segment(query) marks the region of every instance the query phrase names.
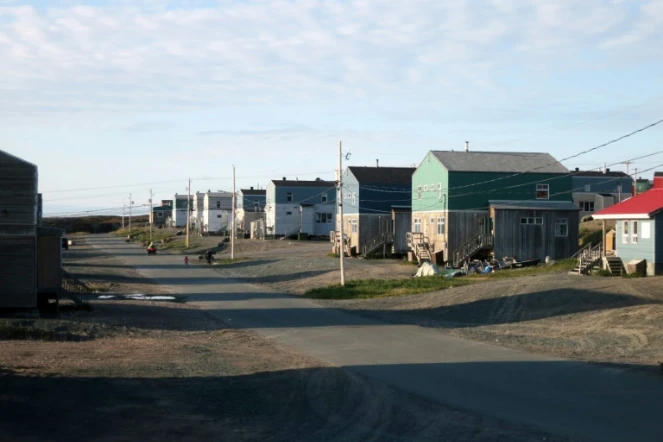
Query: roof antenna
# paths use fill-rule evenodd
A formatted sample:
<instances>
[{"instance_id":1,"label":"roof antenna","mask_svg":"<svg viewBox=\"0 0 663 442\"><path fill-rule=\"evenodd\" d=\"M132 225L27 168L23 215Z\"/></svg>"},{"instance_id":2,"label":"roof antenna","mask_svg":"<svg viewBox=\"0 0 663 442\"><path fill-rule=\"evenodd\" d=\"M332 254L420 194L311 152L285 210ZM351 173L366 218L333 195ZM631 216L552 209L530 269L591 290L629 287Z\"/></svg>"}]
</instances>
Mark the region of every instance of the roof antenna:
<instances>
[{"instance_id":1,"label":"roof antenna","mask_svg":"<svg viewBox=\"0 0 663 442\"><path fill-rule=\"evenodd\" d=\"M379 159L376 159L376 168L379 168Z\"/></svg>"},{"instance_id":2,"label":"roof antenna","mask_svg":"<svg viewBox=\"0 0 663 442\"><path fill-rule=\"evenodd\" d=\"M469 141L465 141L465 152L469 152Z\"/></svg>"}]
</instances>

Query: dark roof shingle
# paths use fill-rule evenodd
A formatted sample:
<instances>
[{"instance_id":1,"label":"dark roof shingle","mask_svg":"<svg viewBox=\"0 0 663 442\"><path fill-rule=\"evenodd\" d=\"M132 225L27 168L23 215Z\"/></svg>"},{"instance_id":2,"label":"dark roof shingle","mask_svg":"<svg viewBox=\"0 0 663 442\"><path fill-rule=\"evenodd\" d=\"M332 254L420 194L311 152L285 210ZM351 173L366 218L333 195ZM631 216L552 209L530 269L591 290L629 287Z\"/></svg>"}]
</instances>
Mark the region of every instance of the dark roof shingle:
<instances>
[{"instance_id":1,"label":"dark roof shingle","mask_svg":"<svg viewBox=\"0 0 663 442\"><path fill-rule=\"evenodd\" d=\"M266 190L262 189L241 189L242 194L246 196L248 195L257 196L265 196L266 194Z\"/></svg>"},{"instance_id":2,"label":"dark roof shingle","mask_svg":"<svg viewBox=\"0 0 663 442\"><path fill-rule=\"evenodd\" d=\"M295 187L323 187L327 188L336 186L336 183L334 181L314 180L305 181L301 180L271 180L276 186Z\"/></svg>"},{"instance_id":3,"label":"dark roof shingle","mask_svg":"<svg viewBox=\"0 0 663 442\"><path fill-rule=\"evenodd\" d=\"M548 153L530 152L496 152L474 151L431 151L434 156L450 171L479 172L498 172L521 173L527 172L536 173L569 173L568 169Z\"/></svg>"},{"instance_id":4,"label":"dark roof shingle","mask_svg":"<svg viewBox=\"0 0 663 442\"><path fill-rule=\"evenodd\" d=\"M412 176L416 168L408 167L371 167L349 166L348 168L359 182L363 184L398 184L409 185L411 184Z\"/></svg>"}]
</instances>

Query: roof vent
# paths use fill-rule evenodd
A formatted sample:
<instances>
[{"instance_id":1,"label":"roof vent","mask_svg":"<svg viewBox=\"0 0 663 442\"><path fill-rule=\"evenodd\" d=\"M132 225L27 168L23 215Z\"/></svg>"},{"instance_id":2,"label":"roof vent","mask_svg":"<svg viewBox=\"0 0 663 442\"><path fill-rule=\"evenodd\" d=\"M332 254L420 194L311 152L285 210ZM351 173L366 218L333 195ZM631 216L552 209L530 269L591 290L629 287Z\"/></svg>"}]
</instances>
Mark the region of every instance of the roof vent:
<instances>
[{"instance_id":1,"label":"roof vent","mask_svg":"<svg viewBox=\"0 0 663 442\"><path fill-rule=\"evenodd\" d=\"M285 181L286 181L286 177L283 177L282 180Z\"/></svg>"},{"instance_id":2,"label":"roof vent","mask_svg":"<svg viewBox=\"0 0 663 442\"><path fill-rule=\"evenodd\" d=\"M376 168L379 168L379 159L376 159Z\"/></svg>"},{"instance_id":3,"label":"roof vent","mask_svg":"<svg viewBox=\"0 0 663 442\"><path fill-rule=\"evenodd\" d=\"M610 168L606 168L606 173L609 173L610 172Z\"/></svg>"},{"instance_id":4,"label":"roof vent","mask_svg":"<svg viewBox=\"0 0 663 442\"><path fill-rule=\"evenodd\" d=\"M579 167L576 167L575 170L577 173L579 171Z\"/></svg>"},{"instance_id":5,"label":"roof vent","mask_svg":"<svg viewBox=\"0 0 663 442\"><path fill-rule=\"evenodd\" d=\"M254 190L254 187L252 186L251 185L250 190Z\"/></svg>"},{"instance_id":6,"label":"roof vent","mask_svg":"<svg viewBox=\"0 0 663 442\"><path fill-rule=\"evenodd\" d=\"M465 152L469 152L469 141L465 141Z\"/></svg>"}]
</instances>

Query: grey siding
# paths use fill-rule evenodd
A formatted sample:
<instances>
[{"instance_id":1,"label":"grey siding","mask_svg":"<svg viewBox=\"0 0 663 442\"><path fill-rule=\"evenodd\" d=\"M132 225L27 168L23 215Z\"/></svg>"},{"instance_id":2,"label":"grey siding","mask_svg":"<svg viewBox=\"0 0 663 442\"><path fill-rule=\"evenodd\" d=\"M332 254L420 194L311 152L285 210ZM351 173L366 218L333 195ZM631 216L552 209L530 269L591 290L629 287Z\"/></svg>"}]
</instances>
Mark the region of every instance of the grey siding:
<instances>
[{"instance_id":1,"label":"grey siding","mask_svg":"<svg viewBox=\"0 0 663 442\"><path fill-rule=\"evenodd\" d=\"M625 266L630 261L636 259L646 259L648 263L655 262L655 250L656 224L654 220L619 220L616 224L616 255L621 258ZM633 244L631 238L633 227L633 221L638 221L638 240L637 244ZM650 223L650 227L651 237L648 239L642 238L643 223ZM629 222L629 228L628 232L627 243L623 242L624 221Z\"/></svg>"},{"instance_id":2,"label":"grey siding","mask_svg":"<svg viewBox=\"0 0 663 442\"><path fill-rule=\"evenodd\" d=\"M344 214L352 215L360 213L359 212L361 191L359 187L359 184L356 178L349 169L346 169L343 176L343 192L342 197Z\"/></svg>"},{"instance_id":3,"label":"grey siding","mask_svg":"<svg viewBox=\"0 0 663 442\"><path fill-rule=\"evenodd\" d=\"M449 213L447 219L447 247L443 249L446 260L453 259L453 253L464 243L472 237L476 235L480 232L480 219L487 220L489 211L455 211Z\"/></svg>"},{"instance_id":4,"label":"grey siding","mask_svg":"<svg viewBox=\"0 0 663 442\"><path fill-rule=\"evenodd\" d=\"M412 215L411 211L394 211L393 216L394 249L395 254L404 254L408 252L409 248L407 244L407 232L411 232Z\"/></svg>"},{"instance_id":5,"label":"grey siding","mask_svg":"<svg viewBox=\"0 0 663 442\"><path fill-rule=\"evenodd\" d=\"M383 233L392 231L392 220L390 215L374 215L363 214L359 215L358 226L359 233L358 240L358 253L363 253L363 247L374 238L381 233Z\"/></svg>"},{"instance_id":6,"label":"grey siding","mask_svg":"<svg viewBox=\"0 0 663 442\"><path fill-rule=\"evenodd\" d=\"M577 250L578 244L579 221L576 211L543 211L503 209L496 208L493 222L494 226L495 242L494 253L497 258L508 257L516 257L520 259L544 259L548 256L552 259L562 259L571 257ZM566 218L568 223L568 237L555 237L555 221L559 218ZM543 224L522 225L520 219L530 217L543 218Z\"/></svg>"},{"instance_id":7,"label":"grey siding","mask_svg":"<svg viewBox=\"0 0 663 442\"><path fill-rule=\"evenodd\" d=\"M36 166L23 161L4 152L0 151L0 234L4 233L2 226L14 226L9 233L36 234L36 229L38 214L37 170Z\"/></svg>"},{"instance_id":8,"label":"grey siding","mask_svg":"<svg viewBox=\"0 0 663 442\"><path fill-rule=\"evenodd\" d=\"M37 280L36 269L36 236L0 236L0 308L36 308L36 284Z\"/></svg>"}]
</instances>

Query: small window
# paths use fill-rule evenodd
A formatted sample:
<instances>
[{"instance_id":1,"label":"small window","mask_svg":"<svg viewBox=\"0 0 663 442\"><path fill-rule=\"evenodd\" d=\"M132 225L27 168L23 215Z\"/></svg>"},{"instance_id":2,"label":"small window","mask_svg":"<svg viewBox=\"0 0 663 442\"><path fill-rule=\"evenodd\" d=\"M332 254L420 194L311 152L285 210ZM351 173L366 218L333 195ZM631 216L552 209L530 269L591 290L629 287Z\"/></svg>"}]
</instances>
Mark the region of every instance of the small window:
<instances>
[{"instance_id":1,"label":"small window","mask_svg":"<svg viewBox=\"0 0 663 442\"><path fill-rule=\"evenodd\" d=\"M549 184L537 184L536 187L536 199L545 199L545 200L549 199Z\"/></svg>"},{"instance_id":2,"label":"small window","mask_svg":"<svg viewBox=\"0 0 663 442\"><path fill-rule=\"evenodd\" d=\"M623 244L628 244L629 240L629 222L627 221L623 221L622 241Z\"/></svg>"},{"instance_id":3,"label":"small window","mask_svg":"<svg viewBox=\"0 0 663 442\"><path fill-rule=\"evenodd\" d=\"M527 220L529 219L524 217L520 219L520 223L523 224L527 224Z\"/></svg>"},{"instance_id":4,"label":"small window","mask_svg":"<svg viewBox=\"0 0 663 442\"><path fill-rule=\"evenodd\" d=\"M555 236L558 237L568 237L568 219L566 218L555 219Z\"/></svg>"},{"instance_id":5,"label":"small window","mask_svg":"<svg viewBox=\"0 0 663 442\"><path fill-rule=\"evenodd\" d=\"M430 191L434 191L435 189L435 184L431 184L430 187Z\"/></svg>"},{"instance_id":6,"label":"small window","mask_svg":"<svg viewBox=\"0 0 663 442\"><path fill-rule=\"evenodd\" d=\"M157 212L157 217L159 218L163 218L163 212Z\"/></svg>"},{"instance_id":7,"label":"small window","mask_svg":"<svg viewBox=\"0 0 663 442\"><path fill-rule=\"evenodd\" d=\"M217 218L222 218L222 215L218 214L220 215L217 215Z\"/></svg>"},{"instance_id":8,"label":"small window","mask_svg":"<svg viewBox=\"0 0 663 442\"><path fill-rule=\"evenodd\" d=\"M584 191L586 192L590 192L591 190L591 185L589 184L585 184L584 187Z\"/></svg>"},{"instance_id":9,"label":"small window","mask_svg":"<svg viewBox=\"0 0 663 442\"><path fill-rule=\"evenodd\" d=\"M333 214L331 213L327 213L327 221L325 222L330 223L334 222L333 221Z\"/></svg>"},{"instance_id":10,"label":"small window","mask_svg":"<svg viewBox=\"0 0 663 442\"><path fill-rule=\"evenodd\" d=\"M219 209L221 208L221 201L217 201L216 204L216 208Z\"/></svg>"},{"instance_id":11,"label":"small window","mask_svg":"<svg viewBox=\"0 0 663 442\"><path fill-rule=\"evenodd\" d=\"M352 205L355 205L356 203L356 195L353 191L352 196Z\"/></svg>"},{"instance_id":12,"label":"small window","mask_svg":"<svg viewBox=\"0 0 663 442\"><path fill-rule=\"evenodd\" d=\"M327 193L323 193L321 196L321 201L322 203L326 203L328 200L328 198Z\"/></svg>"},{"instance_id":13,"label":"small window","mask_svg":"<svg viewBox=\"0 0 663 442\"><path fill-rule=\"evenodd\" d=\"M352 221L352 233L357 233L358 229L358 227L357 220L355 219L353 220Z\"/></svg>"},{"instance_id":14,"label":"small window","mask_svg":"<svg viewBox=\"0 0 663 442\"><path fill-rule=\"evenodd\" d=\"M441 217L438 217L437 220L437 234L440 235L444 235L445 231L445 218Z\"/></svg>"},{"instance_id":15,"label":"small window","mask_svg":"<svg viewBox=\"0 0 663 442\"><path fill-rule=\"evenodd\" d=\"M632 228L631 243L633 244L637 244L638 242L638 221L633 221L632 224Z\"/></svg>"},{"instance_id":16,"label":"small window","mask_svg":"<svg viewBox=\"0 0 663 442\"><path fill-rule=\"evenodd\" d=\"M287 213L286 211L286 215L292 215L292 212L288 211Z\"/></svg>"},{"instance_id":17,"label":"small window","mask_svg":"<svg viewBox=\"0 0 663 442\"><path fill-rule=\"evenodd\" d=\"M428 191L428 185L424 185L423 189L425 193L426 192Z\"/></svg>"},{"instance_id":18,"label":"small window","mask_svg":"<svg viewBox=\"0 0 663 442\"><path fill-rule=\"evenodd\" d=\"M286 195L286 201L288 202L292 202L293 200L293 194L292 192L288 192Z\"/></svg>"},{"instance_id":19,"label":"small window","mask_svg":"<svg viewBox=\"0 0 663 442\"><path fill-rule=\"evenodd\" d=\"M420 185L418 186L417 187L417 199L420 200L421 200L422 196L422 186Z\"/></svg>"},{"instance_id":20,"label":"small window","mask_svg":"<svg viewBox=\"0 0 663 442\"><path fill-rule=\"evenodd\" d=\"M543 218L537 217L528 217L526 218L521 218L520 222L521 222L522 225L542 225L543 223Z\"/></svg>"},{"instance_id":21,"label":"small window","mask_svg":"<svg viewBox=\"0 0 663 442\"><path fill-rule=\"evenodd\" d=\"M435 219L434 218L430 218L430 223L431 225L435 223Z\"/></svg>"},{"instance_id":22,"label":"small window","mask_svg":"<svg viewBox=\"0 0 663 442\"><path fill-rule=\"evenodd\" d=\"M419 218L415 218L414 221L414 232L416 233L420 233L421 231L421 219Z\"/></svg>"}]
</instances>

